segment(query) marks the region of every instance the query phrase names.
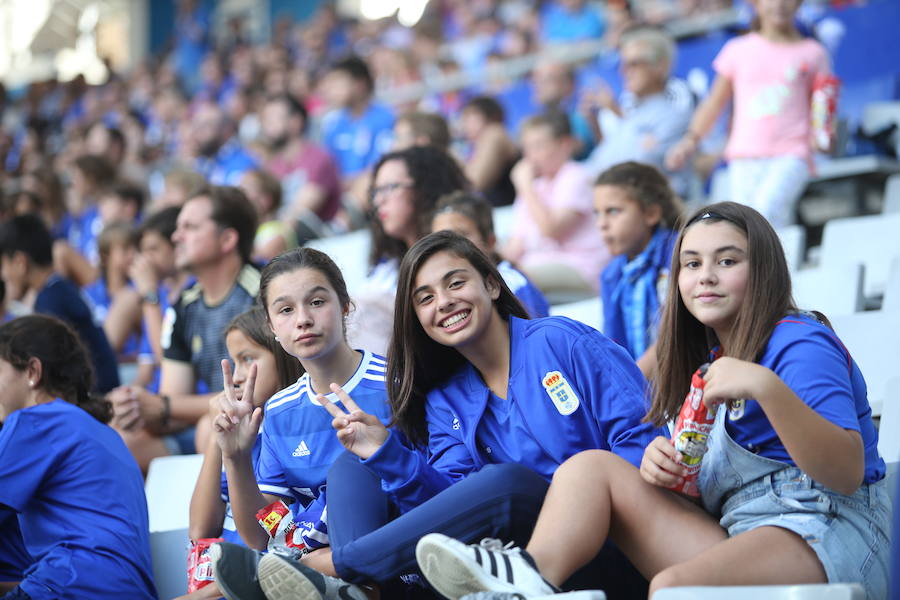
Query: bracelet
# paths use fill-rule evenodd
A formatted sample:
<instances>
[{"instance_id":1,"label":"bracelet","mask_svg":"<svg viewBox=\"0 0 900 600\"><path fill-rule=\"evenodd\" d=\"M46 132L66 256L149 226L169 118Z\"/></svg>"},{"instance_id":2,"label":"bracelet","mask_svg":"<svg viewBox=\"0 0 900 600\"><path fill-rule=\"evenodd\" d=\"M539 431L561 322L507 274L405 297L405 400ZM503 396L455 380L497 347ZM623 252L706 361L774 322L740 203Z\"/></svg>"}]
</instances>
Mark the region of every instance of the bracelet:
<instances>
[{"instance_id":1,"label":"bracelet","mask_svg":"<svg viewBox=\"0 0 900 600\"><path fill-rule=\"evenodd\" d=\"M160 428L166 428L169 424L171 413L171 398L167 395L161 395L161 397L163 404L162 410L160 418Z\"/></svg>"}]
</instances>

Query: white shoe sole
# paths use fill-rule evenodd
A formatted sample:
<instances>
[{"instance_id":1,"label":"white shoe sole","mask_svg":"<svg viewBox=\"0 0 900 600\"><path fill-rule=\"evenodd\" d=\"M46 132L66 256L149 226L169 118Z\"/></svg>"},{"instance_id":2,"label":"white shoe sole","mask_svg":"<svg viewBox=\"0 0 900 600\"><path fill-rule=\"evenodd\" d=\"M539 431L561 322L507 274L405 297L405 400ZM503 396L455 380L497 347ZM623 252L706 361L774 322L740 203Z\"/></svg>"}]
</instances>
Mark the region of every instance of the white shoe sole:
<instances>
[{"instance_id":1,"label":"white shoe sole","mask_svg":"<svg viewBox=\"0 0 900 600\"><path fill-rule=\"evenodd\" d=\"M463 557L456 551L443 544L434 542L427 536L419 540L416 549L416 559L423 574L430 584L441 594L451 600L458 600L468 594L486 591L520 593L519 588L501 581L477 568L471 568L471 562L478 562L471 556Z\"/></svg>"},{"instance_id":2,"label":"white shoe sole","mask_svg":"<svg viewBox=\"0 0 900 600\"><path fill-rule=\"evenodd\" d=\"M258 568L258 575L261 587L268 600L322 600L322 596L317 587L306 577L287 563L285 558L270 553L261 558Z\"/></svg>"}]
</instances>

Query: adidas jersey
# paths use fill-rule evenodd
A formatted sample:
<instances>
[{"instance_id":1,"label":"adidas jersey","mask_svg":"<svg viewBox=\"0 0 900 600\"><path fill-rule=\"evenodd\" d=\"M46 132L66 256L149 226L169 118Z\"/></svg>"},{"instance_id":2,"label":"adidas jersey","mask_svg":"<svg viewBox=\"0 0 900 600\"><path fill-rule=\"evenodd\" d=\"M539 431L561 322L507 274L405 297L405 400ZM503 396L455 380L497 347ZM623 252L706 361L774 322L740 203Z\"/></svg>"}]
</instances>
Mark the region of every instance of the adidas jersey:
<instances>
[{"instance_id":1,"label":"adidas jersey","mask_svg":"<svg viewBox=\"0 0 900 600\"><path fill-rule=\"evenodd\" d=\"M328 470L333 462L344 450L331 425L332 417L316 399L316 392L312 390L308 373L304 373L297 382L274 395L266 404L262 441L256 476L260 491L265 493L299 501L305 506L318 496L325 483ZM386 363L384 358L367 351L357 351L362 353L362 359L351 379L341 385L361 409L380 418L385 424L391 419L385 384ZM342 406L335 394L329 393L326 397Z\"/></svg>"}]
</instances>

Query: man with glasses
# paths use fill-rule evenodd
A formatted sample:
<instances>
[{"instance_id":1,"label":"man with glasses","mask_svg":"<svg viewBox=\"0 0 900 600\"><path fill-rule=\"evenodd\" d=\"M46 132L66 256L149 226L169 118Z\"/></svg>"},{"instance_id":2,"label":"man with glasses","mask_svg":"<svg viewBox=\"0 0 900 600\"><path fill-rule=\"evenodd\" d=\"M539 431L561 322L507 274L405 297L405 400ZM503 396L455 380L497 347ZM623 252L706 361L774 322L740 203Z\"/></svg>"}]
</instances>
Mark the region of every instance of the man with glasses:
<instances>
[{"instance_id":1,"label":"man with glasses","mask_svg":"<svg viewBox=\"0 0 900 600\"><path fill-rule=\"evenodd\" d=\"M639 28L622 35L620 54L620 67L625 90L618 104L605 90L595 91L593 100L595 107L607 109L619 118L611 120L615 125L603 131L598 121L596 133L600 141L587 160L587 166L594 176L616 164L630 160L654 165L667 174L674 190L683 197L688 187L688 173L686 169L675 172L665 169L663 162L666 153L685 133L695 106L695 99L684 81L669 77L676 52L674 42L665 32L649 28Z\"/></svg>"}]
</instances>

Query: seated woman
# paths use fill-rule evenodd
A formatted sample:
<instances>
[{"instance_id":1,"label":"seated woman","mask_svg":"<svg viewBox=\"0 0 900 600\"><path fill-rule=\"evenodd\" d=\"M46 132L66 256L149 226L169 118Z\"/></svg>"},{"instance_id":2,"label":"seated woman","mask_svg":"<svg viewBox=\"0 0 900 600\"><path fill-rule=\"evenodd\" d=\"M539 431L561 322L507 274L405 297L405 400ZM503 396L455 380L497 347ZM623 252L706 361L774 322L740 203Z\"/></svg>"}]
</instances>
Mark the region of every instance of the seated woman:
<instances>
[{"instance_id":1,"label":"seated woman","mask_svg":"<svg viewBox=\"0 0 900 600\"><path fill-rule=\"evenodd\" d=\"M607 538L611 538L649 580L651 593L667 587L858 582L865 588L867 599L887 597L890 542L890 502L863 375L822 314L799 311L792 301L790 275L779 239L768 221L754 209L727 201L697 210L682 229L676 242L672 277L658 343L658 378L648 419L659 424L677 416L687 390L701 388L702 402L716 413L696 482L700 505L670 488L683 488L688 473L682 455L667 436L658 438L646 449L639 469L607 451L589 451L573 457L558 469L526 551L480 549L477 563L470 547L443 536L425 536L418 545L418 561L429 582L448 599L479 591L510 592L490 596L498 600L552 593L570 574L593 558ZM510 576L501 580L486 571L484 564L507 563ZM695 369L710 361L700 384Z\"/></svg>"},{"instance_id":2,"label":"seated woman","mask_svg":"<svg viewBox=\"0 0 900 600\"><path fill-rule=\"evenodd\" d=\"M105 599L138 598L153 599L157 597L152 575L148 518L141 471L118 434L106 424L113 414L108 402L89 395L93 377L90 360L84 347L70 327L53 317L34 314L0 325L0 418L3 422L0 437L0 503L15 511L25 548L33 559L18 586L1 598L5 599Z\"/></svg>"}]
</instances>

